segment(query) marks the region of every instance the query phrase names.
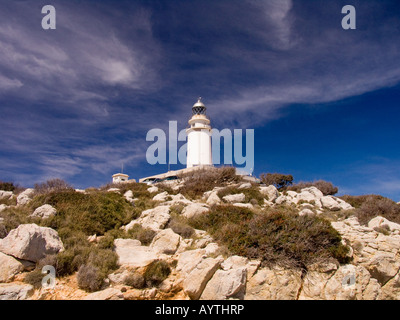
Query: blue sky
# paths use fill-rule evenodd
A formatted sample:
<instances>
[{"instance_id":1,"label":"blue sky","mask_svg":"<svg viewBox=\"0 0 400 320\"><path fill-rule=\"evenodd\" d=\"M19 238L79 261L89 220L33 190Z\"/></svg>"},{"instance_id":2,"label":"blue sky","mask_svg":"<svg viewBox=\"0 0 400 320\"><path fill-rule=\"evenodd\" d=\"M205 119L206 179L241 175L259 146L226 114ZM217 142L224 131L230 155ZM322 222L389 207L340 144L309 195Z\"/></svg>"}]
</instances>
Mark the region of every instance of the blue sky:
<instances>
[{"instance_id":1,"label":"blue sky","mask_svg":"<svg viewBox=\"0 0 400 320\"><path fill-rule=\"evenodd\" d=\"M151 143L146 141L146 133L153 128L167 129L169 121L177 121L180 129L185 128L197 97L202 96L214 128L255 129L255 176L265 172L278 172L292 174L296 181L328 180L339 186L340 194L381 194L400 202L400 157L398 120L400 116L400 2L394 1L233 0L169 1L23 1L0 0L0 180L17 182L25 187L56 177L62 178L79 188L102 185L110 181L112 174L118 172L124 162L125 172L135 179L166 171L166 165L148 165L145 154ZM41 27L41 8L49 3L57 9L57 29L45 31ZM357 30L342 30L342 6L352 4L357 11Z\"/></svg>"}]
</instances>

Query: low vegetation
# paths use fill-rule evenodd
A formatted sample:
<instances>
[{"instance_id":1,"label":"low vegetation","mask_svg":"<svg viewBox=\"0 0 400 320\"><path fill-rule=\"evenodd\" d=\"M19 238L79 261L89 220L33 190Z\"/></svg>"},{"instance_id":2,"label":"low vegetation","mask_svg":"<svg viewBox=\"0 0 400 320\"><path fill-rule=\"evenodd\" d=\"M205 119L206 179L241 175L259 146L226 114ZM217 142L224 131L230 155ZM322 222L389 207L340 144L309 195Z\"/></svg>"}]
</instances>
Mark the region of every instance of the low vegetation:
<instances>
[{"instance_id":1,"label":"low vegetation","mask_svg":"<svg viewBox=\"0 0 400 320\"><path fill-rule=\"evenodd\" d=\"M249 210L229 205L223 205L212 208L209 214L191 220L191 225L195 228L206 230L218 241L229 249L231 253L247 257L251 259L260 259L263 265L279 265L285 267L305 268L309 265L320 260L334 258L341 262L347 262L347 256L348 248L342 245L340 236L328 221L317 217L299 216L290 208L285 207L277 208L270 208L256 214Z\"/></svg>"},{"instance_id":2,"label":"low vegetation","mask_svg":"<svg viewBox=\"0 0 400 320\"><path fill-rule=\"evenodd\" d=\"M191 199L195 199L199 198L203 196L204 192L209 191L216 187L220 187L225 186L229 183L238 182L242 179L236 175L236 169L233 167L222 167L220 168L211 168L195 170L182 176L183 181L183 185L180 189L180 193L186 197Z\"/></svg>"},{"instance_id":3,"label":"low vegetation","mask_svg":"<svg viewBox=\"0 0 400 320\"><path fill-rule=\"evenodd\" d=\"M283 191L284 190L293 183L293 176L291 175L276 173L264 173L260 175L260 179L264 184L269 185L274 185L279 191Z\"/></svg>"},{"instance_id":4,"label":"low vegetation","mask_svg":"<svg viewBox=\"0 0 400 320\"><path fill-rule=\"evenodd\" d=\"M322 180L317 180L319 181L309 182L300 182L293 185L287 187L287 191L288 190L299 192L304 188L312 187L313 186L320 190L325 196L330 195L335 195L338 191L338 187L334 186L331 182L329 182Z\"/></svg>"},{"instance_id":5,"label":"low vegetation","mask_svg":"<svg viewBox=\"0 0 400 320\"><path fill-rule=\"evenodd\" d=\"M381 216L391 221L396 223L400 223L400 207L397 203L390 199L379 195L369 195L355 196L345 195L340 198L352 205L355 209L355 213L359 220L361 224L367 225L369 221L373 218L377 216Z\"/></svg>"}]
</instances>

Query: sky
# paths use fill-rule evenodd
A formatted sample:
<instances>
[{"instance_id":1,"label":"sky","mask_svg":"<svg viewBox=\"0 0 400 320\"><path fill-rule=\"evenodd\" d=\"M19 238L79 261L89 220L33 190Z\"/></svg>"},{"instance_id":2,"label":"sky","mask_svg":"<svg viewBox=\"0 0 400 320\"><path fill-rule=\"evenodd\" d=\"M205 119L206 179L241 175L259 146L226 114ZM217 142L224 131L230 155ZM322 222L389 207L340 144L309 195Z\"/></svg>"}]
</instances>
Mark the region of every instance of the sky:
<instances>
[{"instance_id":1,"label":"sky","mask_svg":"<svg viewBox=\"0 0 400 320\"><path fill-rule=\"evenodd\" d=\"M400 202L400 128L400 3L396 0L341 1L291 0L160 0L76 1L0 0L0 180L14 182L26 187L54 178L62 178L77 188L97 187L111 181L111 175L120 171L123 163L125 173L136 179L167 171L166 164L148 164L145 153L153 142L146 141L147 132L155 127L168 131L169 121L177 121L179 130L186 128L193 105L201 95L213 127L219 129L255 129L254 175L270 172L292 174L296 182L324 179L339 187L339 195L380 194ZM356 10L356 29L344 30L342 26L342 7L351 4ZM56 30L42 29L43 5L53 5L56 10ZM171 169L180 169L184 165L171 165Z\"/></svg>"}]
</instances>

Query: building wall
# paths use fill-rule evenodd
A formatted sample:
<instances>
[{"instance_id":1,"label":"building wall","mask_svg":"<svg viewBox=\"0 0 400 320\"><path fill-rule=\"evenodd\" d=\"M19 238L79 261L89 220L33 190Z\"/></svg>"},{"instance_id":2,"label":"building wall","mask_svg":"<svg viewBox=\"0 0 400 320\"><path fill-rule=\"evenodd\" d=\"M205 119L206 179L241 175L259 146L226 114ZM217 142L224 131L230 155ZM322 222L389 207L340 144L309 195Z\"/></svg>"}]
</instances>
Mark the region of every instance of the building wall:
<instances>
[{"instance_id":1,"label":"building wall","mask_svg":"<svg viewBox=\"0 0 400 320\"><path fill-rule=\"evenodd\" d=\"M209 129L197 130L192 129L188 132L187 155L187 166L188 168L199 165L212 165L211 142L211 133Z\"/></svg>"}]
</instances>

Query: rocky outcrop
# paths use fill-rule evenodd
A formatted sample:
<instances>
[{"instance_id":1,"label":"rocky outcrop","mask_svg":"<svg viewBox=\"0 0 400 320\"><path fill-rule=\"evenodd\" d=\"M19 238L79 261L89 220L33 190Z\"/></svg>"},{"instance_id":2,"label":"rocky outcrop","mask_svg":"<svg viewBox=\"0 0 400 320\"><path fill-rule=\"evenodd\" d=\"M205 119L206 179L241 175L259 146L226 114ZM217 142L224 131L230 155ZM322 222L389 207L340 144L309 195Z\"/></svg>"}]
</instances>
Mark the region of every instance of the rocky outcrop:
<instances>
[{"instance_id":1,"label":"rocky outcrop","mask_svg":"<svg viewBox=\"0 0 400 320\"><path fill-rule=\"evenodd\" d=\"M56 231L50 228L44 227L40 227L35 224L23 224L12 230L9 233L4 239L0 239L0 251L8 255L21 259L36 262L48 255L55 254L64 249L63 245Z\"/></svg>"},{"instance_id":2,"label":"rocky outcrop","mask_svg":"<svg viewBox=\"0 0 400 320\"><path fill-rule=\"evenodd\" d=\"M0 284L0 300L26 300L30 298L33 294L34 293L34 289L32 285L26 284L15 284L11 283L9 284Z\"/></svg>"},{"instance_id":3,"label":"rocky outcrop","mask_svg":"<svg viewBox=\"0 0 400 320\"><path fill-rule=\"evenodd\" d=\"M272 185L270 185L266 187L260 187L260 191L262 195L266 196L268 201L273 202L279 197L279 193L276 187Z\"/></svg>"},{"instance_id":4,"label":"rocky outcrop","mask_svg":"<svg viewBox=\"0 0 400 320\"><path fill-rule=\"evenodd\" d=\"M123 266L127 265L133 268L145 267L159 258L156 251L149 247L141 245L140 241L131 239L114 239L114 249L118 257L118 263Z\"/></svg>"},{"instance_id":5,"label":"rocky outcrop","mask_svg":"<svg viewBox=\"0 0 400 320\"><path fill-rule=\"evenodd\" d=\"M17 196L17 205L24 205L28 204L31 200L34 194L34 189L30 188L28 188Z\"/></svg>"},{"instance_id":6,"label":"rocky outcrop","mask_svg":"<svg viewBox=\"0 0 400 320\"><path fill-rule=\"evenodd\" d=\"M220 263L222 262L221 259L207 258L201 260L188 274L183 283L183 287L184 291L191 299L195 300L199 299L207 283L211 278L219 267Z\"/></svg>"},{"instance_id":7,"label":"rocky outcrop","mask_svg":"<svg viewBox=\"0 0 400 320\"><path fill-rule=\"evenodd\" d=\"M168 228L168 229L163 230L156 235L153 240L150 246L154 250L159 253L170 254L174 254L178 248L182 237L175 233L172 229Z\"/></svg>"},{"instance_id":8,"label":"rocky outcrop","mask_svg":"<svg viewBox=\"0 0 400 320\"><path fill-rule=\"evenodd\" d=\"M15 275L24 270L24 268L23 264L18 261L14 258L5 254L0 252L0 283L7 282L11 282L13 279Z\"/></svg>"},{"instance_id":9,"label":"rocky outcrop","mask_svg":"<svg viewBox=\"0 0 400 320\"><path fill-rule=\"evenodd\" d=\"M46 204L37 208L31 215L33 217L40 217L38 218L46 219L52 216L56 215L57 212L55 208L50 205Z\"/></svg>"},{"instance_id":10,"label":"rocky outcrop","mask_svg":"<svg viewBox=\"0 0 400 320\"><path fill-rule=\"evenodd\" d=\"M89 294L82 300L124 300L124 296L121 292L120 290L113 288L107 288L107 289Z\"/></svg>"},{"instance_id":11,"label":"rocky outcrop","mask_svg":"<svg viewBox=\"0 0 400 320\"><path fill-rule=\"evenodd\" d=\"M163 192L156 195L151 199L154 201L159 201L163 202L166 201L169 195L168 194L166 191Z\"/></svg>"},{"instance_id":12,"label":"rocky outcrop","mask_svg":"<svg viewBox=\"0 0 400 320\"><path fill-rule=\"evenodd\" d=\"M161 205L154 208L143 211L139 218L130 222L129 224L124 227L126 231L130 230L135 224L140 224L143 228L147 228L151 229L155 231L159 231L165 227L170 219L169 210L170 212L170 206L166 205Z\"/></svg>"},{"instance_id":13,"label":"rocky outcrop","mask_svg":"<svg viewBox=\"0 0 400 320\"><path fill-rule=\"evenodd\" d=\"M301 271L280 268L276 267L274 268L263 268L259 270L248 280L245 298L247 300L296 300L302 284Z\"/></svg>"},{"instance_id":14,"label":"rocky outcrop","mask_svg":"<svg viewBox=\"0 0 400 320\"><path fill-rule=\"evenodd\" d=\"M393 233L394 234L400 234L400 224L395 223L390 221L383 217L379 216L377 216L369 221L368 226L368 227L373 229L376 228L386 228L387 230L388 231Z\"/></svg>"},{"instance_id":15,"label":"rocky outcrop","mask_svg":"<svg viewBox=\"0 0 400 320\"><path fill-rule=\"evenodd\" d=\"M242 193L238 194L235 194L224 196L223 199L224 200L229 203L241 203L245 201L245 195Z\"/></svg>"},{"instance_id":16,"label":"rocky outcrop","mask_svg":"<svg viewBox=\"0 0 400 320\"><path fill-rule=\"evenodd\" d=\"M8 200L12 198L13 196L13 192L9 191L0 190L0 200Z\"/></svg>"}]
</instances>

